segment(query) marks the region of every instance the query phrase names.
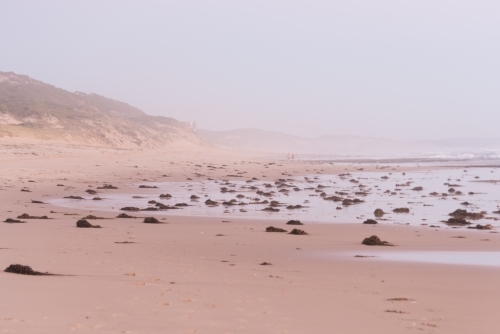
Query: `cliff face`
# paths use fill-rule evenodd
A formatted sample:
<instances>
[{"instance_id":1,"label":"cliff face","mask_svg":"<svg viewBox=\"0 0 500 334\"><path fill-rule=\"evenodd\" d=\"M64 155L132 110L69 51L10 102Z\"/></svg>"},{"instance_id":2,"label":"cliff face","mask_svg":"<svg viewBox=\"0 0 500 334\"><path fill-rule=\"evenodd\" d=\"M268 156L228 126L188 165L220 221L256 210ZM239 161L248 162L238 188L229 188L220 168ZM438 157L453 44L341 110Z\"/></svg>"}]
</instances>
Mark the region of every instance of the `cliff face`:
<instances>
[{"instance_id":1,"label":"cliff face","mask_svg":"<svg viewBox=\"0 0 500 334\"><path fill-rule=\"evenodd\" d=\"M165 146L176 143L183 143L195 145L207 145L205 141L187 124L168 117L156 116L149 116L139 109L122 102L117 101L94 94L89 94L76 92L72 93L26 76L13 73L0 72L0 137L23 137L41 140L55 140L78 144L114 147L141 147L148 148Z\"/></svg>"}]
</instances>

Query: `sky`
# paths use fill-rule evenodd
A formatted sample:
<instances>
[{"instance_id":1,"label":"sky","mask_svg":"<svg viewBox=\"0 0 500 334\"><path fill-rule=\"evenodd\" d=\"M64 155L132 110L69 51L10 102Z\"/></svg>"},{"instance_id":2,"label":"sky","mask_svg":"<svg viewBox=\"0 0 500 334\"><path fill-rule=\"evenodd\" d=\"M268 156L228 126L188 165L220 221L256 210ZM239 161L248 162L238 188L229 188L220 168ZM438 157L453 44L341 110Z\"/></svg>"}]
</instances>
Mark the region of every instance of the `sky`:
<instances>
[{"instance_id":1,"label":"sky","mask_svg":"<svg viewBox=\"0 0 500 334\"><path fill-rule=\"evenodd\" d=\"M407 139L429 139L463 137L499 137L500 105L500 0L423 0L415 1L395 0L295 1L291 0L163 1L90 0L80 1L41 1L5 0L0 2L0 71L11 71L29 76L67 90L95 93L131 104L150 114L173 117L182 121L195 121L200 129L227 130L242 128L257 128L310 137L326 134L370 136Z\"/></svg>"}]
</instances>

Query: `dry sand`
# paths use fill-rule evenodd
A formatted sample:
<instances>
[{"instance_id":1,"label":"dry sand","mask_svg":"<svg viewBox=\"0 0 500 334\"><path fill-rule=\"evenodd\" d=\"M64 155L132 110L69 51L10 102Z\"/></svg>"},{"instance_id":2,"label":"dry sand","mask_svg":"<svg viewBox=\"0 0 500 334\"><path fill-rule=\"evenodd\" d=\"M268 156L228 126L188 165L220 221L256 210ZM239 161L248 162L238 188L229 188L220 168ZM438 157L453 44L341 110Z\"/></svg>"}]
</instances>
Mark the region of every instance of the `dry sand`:
<instances>
[{"instance_id":1,"label":"dry sand","mask_svg":"<svg viewBox=\"0 0 500 334\"><path fill-rule=\"evenodd\" d=\"M369 255L375 248L361 245L362 239L373 234L396 244L397 251L438 250L499 251L500 235L486 231L440 230L411 226L370 226L359 224L311 224L302 226L310 235L302 236L264 232L269 225L287 228L284 221L203 217L169 216L159 225L143 224L141 219L115 219L91 221L104 227L100 229L79 229L74 225L78 219L89 214L113 218L109 212L69 210L43 204L32 204L31 200L44 200L71 195L83 195L89 185L97 186L107 183L123 188L142 180L223 179L229 173L225 170L205 171L203 177L194 176L194 165L201 163L237 165L238 170L247 172L245 176L273 180L285 174L296 175L320 172L326 174L353 171L360 166L323 166L301 162L279 162L263 172L261 163L272 161L270 157L255 154L176 147L160 151L135 151L25 144L3 146L0 150L0 221L23 214L50 216L51 220L26 220L25 224L0 224L0 270L14 263L29 265L35 270L68 276L26 276L0 272L0 332L9 333L253 333L402 333L410 332L437 333L497 333L500 329L497 311L500 306L499 267L394 262L382 261L371 258L355 258L352 254ZM129 214L145 217L147 212ZM393 298L405 298L409 300L389 301ZM32 192L20 192L25 186Z\"/></svg>"}]
</instances>

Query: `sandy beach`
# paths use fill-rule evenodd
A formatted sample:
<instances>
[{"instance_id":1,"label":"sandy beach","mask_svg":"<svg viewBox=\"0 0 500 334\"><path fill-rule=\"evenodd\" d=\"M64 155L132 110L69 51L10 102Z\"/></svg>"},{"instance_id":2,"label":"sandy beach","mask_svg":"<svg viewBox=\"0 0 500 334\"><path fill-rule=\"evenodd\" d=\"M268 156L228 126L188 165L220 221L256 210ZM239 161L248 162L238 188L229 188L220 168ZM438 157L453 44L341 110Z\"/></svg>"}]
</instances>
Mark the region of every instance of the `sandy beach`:
<instances>
[{"instance_id":1,"label":"sandy beach","mask_svg":"<svg viewBox=\"0 0 500 334\"><path fill-rule=\"evenodd\" d=\"M67 196L84 196L86 189L112 184L120 189L99 191L102 198L114 191L132 194L136 184L142 182L230 180L235 168L247 179L254 177L264 181L274 181L285 174L291 178L318 173L325 175L356 172L360 165L320 165L315 162L283 161L267 154L176 147L160 150L119 150L51 145L12 144L3 146L1 154L0 219L15 218L24 213L34 216L47 216L52 219L25 219L23 224L0 223L0 265L2 269L17 263L60 276L27 276L1 272L0 329L5 333L94 333L401 333L417 331L427 333L495 333L500 324L496 314L498 306L500 266L489 263L476 265L385 260L381 254L431 252L433 258L450 251L498 255L500 237L495 229L486 231L393 224L364 225L360 222L306 223L300 227L309 235L292 235L285 233L265 233L266 227L273 226L291 230L284 219L259 219L228 214L223 217L179 215L174 212L158 217L163 224L144 224L142 217L149 217L148 212L130 212L137 219L119 219L114 212L61 207L51 204L35 204L32 200L45 202ZM395 247L373 247L362 245L361 241L372 234L393 243ZM110 219L88 220L102 228L77 229L76 221L88 214ZM226 165L226 169L199 170L203 164ZM391 167L398 172L408 172L422 167L413 166ZM363 172L381 173L375 165L363 165Z\"/></svg>"}]
</instances>

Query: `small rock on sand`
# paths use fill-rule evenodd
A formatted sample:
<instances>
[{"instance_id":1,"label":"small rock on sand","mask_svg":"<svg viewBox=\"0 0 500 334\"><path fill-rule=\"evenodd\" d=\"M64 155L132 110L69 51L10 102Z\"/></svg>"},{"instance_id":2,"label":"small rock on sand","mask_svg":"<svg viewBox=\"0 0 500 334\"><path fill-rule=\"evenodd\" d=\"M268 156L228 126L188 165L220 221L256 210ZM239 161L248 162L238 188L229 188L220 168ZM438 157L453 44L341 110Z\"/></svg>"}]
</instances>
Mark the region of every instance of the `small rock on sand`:
<instances>
[{"instance_id":1,"label":"small rock on sand","mask_svg":"<svg viewBox=\"0 0 500 334\"><path fill-rule=\"evenodd\" d=\"M8 223L26 223L23 221L14 219L8 218L3 222Z\"/></svg>"},{"instance_id":2,"label":"small rock on sand","mask_svg":"<svg viewBox=\"0 0 500 334\"><path fill-rule=\"evenodd\" d=\"M266 232L287 232L287 231L281 228L279 228L272 226L270 226L266 228Z\"/></svg>"},{"instance_id":3,"label":"small rock on sand","mask_svg":"<svg viewBox=\"0 0 500 334\"><path fill-rule=\"evenodd\" d=\"M308 233L300 229L294 229L288 234L297 235L308 235Z\"/></svg>"},{"instance_id":4,"label":"small rock on sand","mask_svg":"<svg viewBox=\"0 0 500 334\"><path fill-rule=\"evenodd\" d=\"M288 225L305 225L298 220L291 220L286 223Z\"/></svg>"},{"instance_id":5,"label":"small rock on sand","mask_svg":"<svg viewBox=\"0 0 500 334\"><path fill-rule=\"evenodd\" d=\"M99 225L94 225L90 224L87 220L83 219L81 219L77 221L76 226L79 228L101 228L101 226Z\"/></svg>"},{"instance_id":6,"label":"small rock on sand","mask_svg":"<svg viewBox=\"0 0 500 334\"><path fill-rule=\"evenodd\" d=\"M123 213L119 214L116 218L136 218L138 217L131 216L125 213Z\"/></svg>"},{"instance_id":7,"label":"small rock on sand","mask_svg":"<svg viewBox=\"0 0 500 334\"><path fill-rule=\"evenodd\" d=\"M362 241L362 244L372 246L393 246L393 245L386 241L382 241L378 236L374 235L370 236L372 237L366 238Z\"/></svg>"},{"instance_id":8,"label":"small rock on sand","mask_svg":"<svg viewBox=\"0 0 500 334\"><path fill-rule=\"evenodd\" d=\"M148 217L144 218L143 224L144 223L151 224L161 224L161 222L157 219L153 217Z\"/></svg>"},{"instance_id":9,"label":"small rock on sand","mask_svg":"<svg viewBox=\"0 0 500 334\"><path fill-rule=\"evenodd\" d=\"M18 274L27 275L51 275L47 273L43 273L36 271L32 270L32 268L28 266L17 264L12 264L3 271L5 272Z\"/></svg>"}]
</instances>

